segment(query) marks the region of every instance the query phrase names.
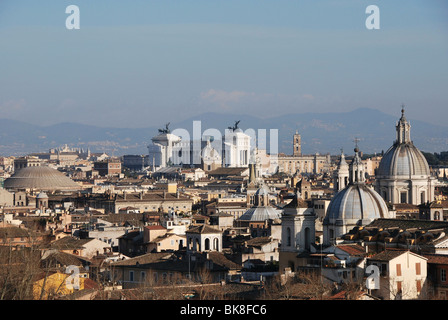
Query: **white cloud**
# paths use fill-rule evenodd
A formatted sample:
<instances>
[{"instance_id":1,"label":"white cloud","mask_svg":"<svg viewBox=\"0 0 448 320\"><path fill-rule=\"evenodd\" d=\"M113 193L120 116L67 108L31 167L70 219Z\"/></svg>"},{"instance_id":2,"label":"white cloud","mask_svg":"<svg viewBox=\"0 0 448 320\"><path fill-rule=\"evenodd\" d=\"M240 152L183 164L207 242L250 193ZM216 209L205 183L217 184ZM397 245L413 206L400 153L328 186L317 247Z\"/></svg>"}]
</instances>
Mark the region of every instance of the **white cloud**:
<instances>
[{"instance_id":1,"label":"white cloud","mask_svg":"<svg viewBox=\"0 0 448 320\"><path fill-rule=\"evenodd\" d=\"M202 92L200 95L201 99L205 101L205 102L209 102L213 103L217 105L222 109L226 110L230 110L236 104L241 102L245 99L250 98L255 98L256 94L252 92L238 91L231 91L229 92L222 90L211 89L206 92Z\"/></svg>"}]
</instances>

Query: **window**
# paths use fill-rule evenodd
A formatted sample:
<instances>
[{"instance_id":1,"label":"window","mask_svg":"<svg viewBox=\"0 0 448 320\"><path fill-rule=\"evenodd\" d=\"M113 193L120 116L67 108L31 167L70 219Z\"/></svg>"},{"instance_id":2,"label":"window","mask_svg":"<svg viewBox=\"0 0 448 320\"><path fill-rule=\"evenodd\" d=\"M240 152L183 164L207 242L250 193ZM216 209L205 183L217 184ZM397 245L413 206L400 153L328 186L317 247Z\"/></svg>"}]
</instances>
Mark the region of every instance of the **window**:
<instances>
[{"instance_id":1,"label":"window","mask_svg":"<svg viewBox=\"0 0 448 320\"><path fill-rule=\"evenodd\" d=\"M416 263L416 275L421 275L421 265L420 263Z\"/></svg>"},{"instance_id":2,"label":"window","mask_svg":"<svg viewBox=\"0 0 448 320\"><path fill-rule=\"evenodd\" d=\"M441 279L440 277L441 282L446 282L447 278L446 280L446 269L442 269L441 268L440 273Z\"/></svg>"},{"instance_id":3,"label":"window","mask_svg":"<svg viewBox=\"0 0 448 320\"><path fill-rule=\"evenodd\" d=\"M219 241L216 237L213 241L214 250L218 251L219 249Z\"/></svg>"},{"instance_id":4,"label":"window","mask_svg":"<svg viewBox=\"0 0 448 320\"><path fill-rule=\"evenodd\" d=\"M401 192L400 195L400 203L407 203L407 192Z\"/></svg>"},{"instance_id":5,"label":"window","mask_svg":"<svg viewBox=\"0 0 448 320\"><path fill-rule=\"evenodd\" d=\"M146 280L146 272L145 271L141 271L141 277L140 281L143 282L147 281Z\"/></svg>"},{"instance_id":6,"label":"window","mask_svg":"<svg viewBox=\"0 0 448 320\"><path fill-rule=\"evenodd\" d=\"M420 293L421 291L421 280L417 280L416 282L417 292Z\"/></svg>"},{"instance_id":7,"label":"window","mask_svg":"<svg viewBox=\"0 0 448 320\"><path fill-rule=\"evenodd\" d=\"M401 272L401 264L397 264L396 267L396 274L397 276L401 276L402 275Z\"/></svg>"},{"instance_id":8,"label":"window","mask_svg":"<svg viewBox=\"0 0 448 320\"><path fill-rule=\"evenodd\" d=\"M131 270L129 272L129 281L133 282L134 280L134 272L135 271Z\"/></svg>"},{"instance_id":9,"label":"window","mask_svg":"<svg viewBox=\"0 0 448 320\"><path fill-rule=\"evenodd\" d=\"M402 281L397 281L397 294L403 293L402 292Z\"/></svg>"}]
</instances>

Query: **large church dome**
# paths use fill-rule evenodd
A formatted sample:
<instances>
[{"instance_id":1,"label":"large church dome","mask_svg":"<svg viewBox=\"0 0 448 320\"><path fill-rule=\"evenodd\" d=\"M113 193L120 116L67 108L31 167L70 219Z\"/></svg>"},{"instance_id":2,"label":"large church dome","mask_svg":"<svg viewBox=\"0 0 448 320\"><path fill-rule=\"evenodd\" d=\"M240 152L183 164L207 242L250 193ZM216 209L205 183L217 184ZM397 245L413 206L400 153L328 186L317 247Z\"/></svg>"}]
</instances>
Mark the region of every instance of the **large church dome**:
<instances>
[{"instance_id":1,"label":"large church dome","mask_svg":"<svg viewBox=\"0 0 448 320\"><path fill-rule=\"evenodd\" d=\"M430 176L430 171L429 166L423 154L411 143L404 144L394 144L383 156L377 171L377 176Z\"/></svg>"},{"instance_id":2,"label":"large church dome","mask_svg":"<svg viewBox=\"0 0 448 320\"><path fill-rule=\"evenodd\" d=\"M81 189L79 185L61 172L55 169L45 166L32 166L21 169L12 176L4 181L4 189L30 189L50 191L57 190L76 190Z\"/></svg>"},{"instance_id":3,"label":"large church dome","mask_svg":"<svg viewBox=\"0 0 448 320\"><path fill-rule=\"evenodd\" d=\"M428 163L421 151L413 144L410 135L411 126L404 114L404 106L401 117L396 125L396 139L392 145L383 156L376 173L376 181L375 190L387 201L394 203L407 203L416 205L434 200L434 179L431 175Z\"/></svg>"}]
</instances>

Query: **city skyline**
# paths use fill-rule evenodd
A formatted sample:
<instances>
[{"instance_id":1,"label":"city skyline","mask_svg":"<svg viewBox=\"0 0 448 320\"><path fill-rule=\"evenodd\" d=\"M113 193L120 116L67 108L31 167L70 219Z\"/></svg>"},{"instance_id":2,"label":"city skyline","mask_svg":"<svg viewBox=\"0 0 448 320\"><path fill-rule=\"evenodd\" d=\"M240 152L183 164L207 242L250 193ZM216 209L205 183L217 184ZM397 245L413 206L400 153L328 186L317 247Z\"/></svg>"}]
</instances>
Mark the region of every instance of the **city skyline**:
<instances>
[{"instance_id":1,"label":"city skyline","mask_svg":"<svg viewBox=\"0 0 448 320\"><path fill-rule=\"evenodd\" d=\"M331 2L293 1L234 1L218 2L196 1L188 3L179 2L134 1L124 4L118 1L97 1L93 3L83 0L54 2L4 1L0 4L0 34L3 62L0 75L0 117L44 125L71 122L117 128L158 126L169 121L177 122L208 112L249 115L265 118L288 114L312 112L345 112L361 108L372 108L396 116L403 102L409 118L446 126L447 105L448 99L446 95L447 73L446 54L448 47L448 5L442 1L408 1L404 4L358 1ZM65 24L68 14L64 11L68 5L77 5L80 10L80 30L67 30ZM368 5L377 5L380 10L380 30L368 30L364 24L368 16L365 12Z\"/></svg>"}]
</instances>

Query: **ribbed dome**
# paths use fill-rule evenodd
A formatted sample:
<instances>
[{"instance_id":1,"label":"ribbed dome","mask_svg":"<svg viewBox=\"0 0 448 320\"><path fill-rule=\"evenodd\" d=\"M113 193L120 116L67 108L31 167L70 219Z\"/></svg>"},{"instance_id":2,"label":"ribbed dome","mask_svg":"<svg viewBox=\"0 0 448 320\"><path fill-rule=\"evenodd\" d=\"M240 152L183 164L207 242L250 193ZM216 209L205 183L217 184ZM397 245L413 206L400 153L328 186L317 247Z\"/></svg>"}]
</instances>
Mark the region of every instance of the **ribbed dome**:
<instances>
[{"instance_id":1,"label":"ribbed dome","mask_svg":"<svg viewBox=\"0 0 448 320\"><path fill-rule=\"evenodd\" d=\"M401 176L405 176L409 178L413 176L430 176L430 172L428 164L424 156L414 145L411 139L410 134L411 125L407 120L404 114L404 105L402 111L402 115L396 125L396 130L397 134L395 142L384 155L381 161L376 175L380 177Z\"/></svg>"},{"instance_id":2,"label":"ribbed dome","mask_svg":"<svg viewBox=\"0 0 448 320\"><path fill-rule=\"evenodd\" d=\"M427 162L423 154L411 143L397 144L396 142L384 155L381 161L378 169L377 176L381 176L385 177L392 176L430 176L430 170Z\"/></svg>"},{"instance_id":3,"label":"ribbed dome","mask_svg":"<svg viewBox=\"0 0 448 320\"><path fill-rule=\"evenodd\" d=\"M27 189L50 190L76 190L80 189L80 186L61 172L55 169L45 166L37 166L33 167L27 167L22 169L9 178L4 181L4 189Z\"/></svg>"},{"instance_id":4,"label":"ribbed dome","mask_svg":"<svg viewBox=\"0 0 448 320\"><path fill-rule=\"evenodd\" d=\"M378 193L364 184L351 184L336 194L331 201L327 210L326 216L324 220L324 224L344 223L347 224L356 224L361 221L372 220L379 218L387 218L389 215L386 203Z\"/></svg>"},{"instance_id":5,"label":"ribbed dome","mask_svg":"<svg viewBox=\"0 0 448 320\"><path fill-rule=\"evenodd\" d=\"M264 206L260 207L253 207L247 210L238 220L247 221L261 221L281 219L281 211L275 208L268 206Z\"/></svg>"}]
</instances>

